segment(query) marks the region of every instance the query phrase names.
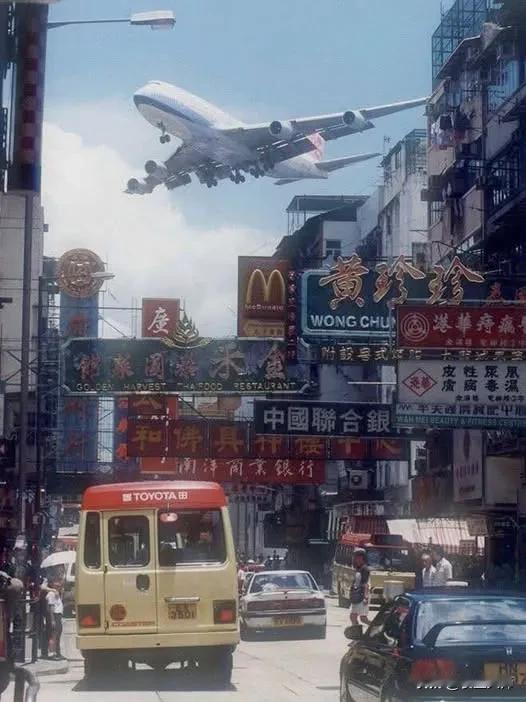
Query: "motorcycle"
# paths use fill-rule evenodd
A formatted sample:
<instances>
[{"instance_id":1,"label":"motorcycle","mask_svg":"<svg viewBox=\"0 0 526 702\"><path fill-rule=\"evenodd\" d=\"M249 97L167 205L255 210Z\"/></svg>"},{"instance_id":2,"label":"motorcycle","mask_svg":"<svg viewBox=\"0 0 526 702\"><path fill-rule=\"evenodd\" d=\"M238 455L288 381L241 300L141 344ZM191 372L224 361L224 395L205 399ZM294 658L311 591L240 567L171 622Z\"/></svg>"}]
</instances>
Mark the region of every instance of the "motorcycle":
<instances>
[{"instance_id":1,"label":"motorcycle","mask_svg":"<svg viewBox=\"0 0 526 702\"><path fill-rule=\"evenodd\" d=\"M24 585L19 579L12 578L5 573L0 571L0 696L4 693L12 679L14 679L14 695L13 702L36 702L39 686L38 680L30 671L25 668L15 665L11 639L9 630L16 603L24 596Z\"/></svg>"}]
</instances>

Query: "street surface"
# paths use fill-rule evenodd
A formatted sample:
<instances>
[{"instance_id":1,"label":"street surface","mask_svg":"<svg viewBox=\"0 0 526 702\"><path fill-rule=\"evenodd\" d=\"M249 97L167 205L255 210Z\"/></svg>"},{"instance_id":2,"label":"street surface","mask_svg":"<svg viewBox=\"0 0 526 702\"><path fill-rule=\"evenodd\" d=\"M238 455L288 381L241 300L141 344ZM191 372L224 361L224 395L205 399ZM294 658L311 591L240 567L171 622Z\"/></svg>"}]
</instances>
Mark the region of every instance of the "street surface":
<instances>
[{"instance_id":1,"label":"street surface","mask_svg":"<svg viewBox=\"0 0 526 702\"><path fill-rule=\"evenodd\" d=\"M89 687L83 678L83 661L74 644L74 620L65 621L64 652L70 660L69 674L42 677L38 702L105 702L168 702L186 700L193 702L223 701L236 699L256 702L301 700L337 700L339 685L339 663L348 643L342 633L348 622L348 612L337 607L336 600L328 600L328 627L326 640L262 640L254 642L241 642L235 654L232 686L226 690L217 689L200 680L199 676L175 669L159 674L145 666L124 674L116 674L107 681Z\"/></svg>"}]
</instances>

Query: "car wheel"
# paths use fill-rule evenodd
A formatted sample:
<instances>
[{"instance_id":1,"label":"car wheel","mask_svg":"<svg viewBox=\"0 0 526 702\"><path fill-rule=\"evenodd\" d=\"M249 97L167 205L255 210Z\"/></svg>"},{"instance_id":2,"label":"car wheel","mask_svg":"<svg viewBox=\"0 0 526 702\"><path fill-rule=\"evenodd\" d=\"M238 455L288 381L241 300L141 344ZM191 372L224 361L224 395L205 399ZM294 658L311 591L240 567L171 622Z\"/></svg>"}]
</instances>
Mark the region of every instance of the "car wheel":
<instances>
[{"instance_id":1,"label":"car wheel","mask_svg":"<svg viewBox=\"0 0 526 702\"><path fill-rule=\"evenodd\" d=\"M255 632L252 631L246 624L242 623L240 625L240 636L241 640L246 641L253 641L255 638Z\"/></svg>"},{"instance_id":2,"label":"car wheel","mask_svg":"<svg viewBox=\"0 0 526 702\"><path fill-rule=\"evenodd\" d=\"M345 671L340 671L340 694L339 696L340 702L354 702L351 697L348 690L347 677Z\"/></svg>"}]
</instances>

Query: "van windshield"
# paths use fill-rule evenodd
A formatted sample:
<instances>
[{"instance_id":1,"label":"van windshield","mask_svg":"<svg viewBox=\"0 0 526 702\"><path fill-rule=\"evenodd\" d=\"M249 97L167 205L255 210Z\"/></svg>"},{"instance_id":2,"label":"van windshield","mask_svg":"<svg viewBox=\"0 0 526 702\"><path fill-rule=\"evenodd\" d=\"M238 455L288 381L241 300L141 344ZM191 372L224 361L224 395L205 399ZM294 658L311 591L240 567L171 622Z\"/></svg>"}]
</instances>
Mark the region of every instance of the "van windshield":
<instances>
[{"instance_id":1,"label":"van windshield","mask_svg":"<svg viewBox=\"0 0 526 702\"><path fill-rule=\"evenodd\" d=\"M159 563L162 568L178 564L204 562L225 562L226 556L223 520L220 510L188 510L173 512L168 510L159 512L158 520L159 556Z\"/></svg>"}]
</instances>

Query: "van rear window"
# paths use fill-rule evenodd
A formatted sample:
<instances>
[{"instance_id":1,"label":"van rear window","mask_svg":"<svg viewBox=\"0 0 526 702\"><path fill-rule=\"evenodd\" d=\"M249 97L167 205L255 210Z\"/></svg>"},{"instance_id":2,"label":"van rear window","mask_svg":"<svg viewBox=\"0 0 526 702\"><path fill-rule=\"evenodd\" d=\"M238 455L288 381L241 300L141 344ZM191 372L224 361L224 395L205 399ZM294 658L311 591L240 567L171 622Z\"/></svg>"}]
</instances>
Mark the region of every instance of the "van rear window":
<instances>
[{"instance_id":1,"label":"van rear window","mask_svg":"<svg viewBox=\"0 0 526 702\"><path fill-rule=\"evenodd\" d=\"M128 567L147 566L150 561L150 547L149 522L146 516L135 515L131 516L114 517L109 520L108 528L109 558L110 564L114 567Z\"/></svg>"},{"instance_id":2,"label":"van rear window","mask_svg":"<svg viewBox=\"0 0 526 702\"><path fill-rule=\"evenodd\" d=\"M86 516L84 547L84 563L87 568L99 569L101 565L101 541L100 514L97 512L88 512Z\"/></svg>"},{"instance_id":3,"label":"van rear window","mask_svg":"<svg viewBox=\"0 0 526 702\"><path fill-rule=\"evenodd\" d=\"M163 567L192 563L224 562L226 558L226 552L223 520L220 510L182 510L176 511L166 510L159 512L158 518L159 554L159 564Z\"/></svg>"}]
</instances>

